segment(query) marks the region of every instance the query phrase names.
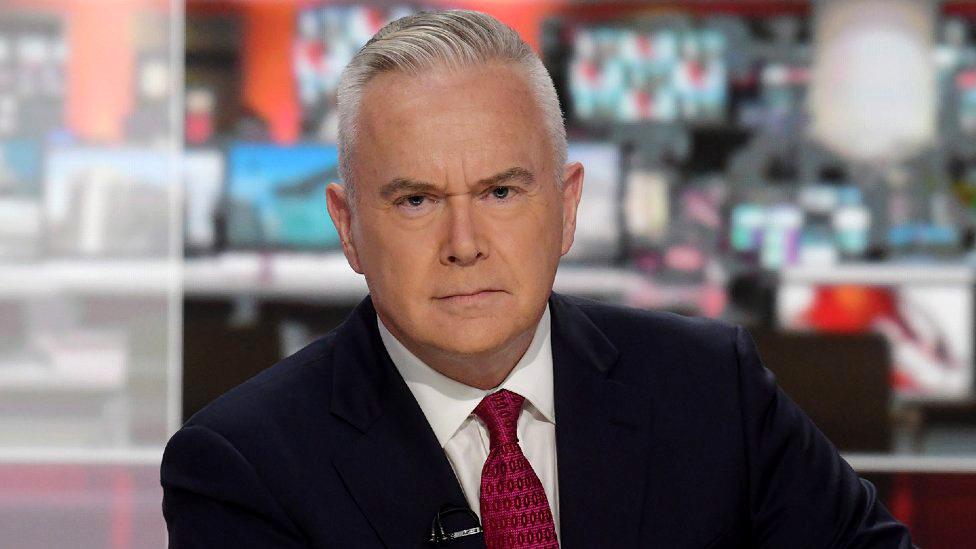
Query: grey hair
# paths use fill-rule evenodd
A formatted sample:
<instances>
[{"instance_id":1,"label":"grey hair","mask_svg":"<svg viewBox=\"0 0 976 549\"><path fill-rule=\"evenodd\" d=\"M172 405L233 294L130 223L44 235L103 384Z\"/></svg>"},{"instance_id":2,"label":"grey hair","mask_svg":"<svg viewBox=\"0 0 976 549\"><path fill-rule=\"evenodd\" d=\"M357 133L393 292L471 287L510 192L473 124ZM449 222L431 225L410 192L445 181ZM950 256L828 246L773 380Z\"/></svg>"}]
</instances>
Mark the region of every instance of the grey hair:
<instances>
[{"instance_id":1,"label":"grey hair","mask_svg":"<svg viewBox=\"0 0 976 549\"><path fill-rule=\"evenodd\" d=\"M551 77L539 58L514 30L487 14L468 10L448 10L435 12L423 12L398 19L384 26L353 58L341 74L338 89L338 134L339 172L353 206L355 187L351 170L356 142L359 136L358 112L365 87L372 78L382 73L400 71L410 75L419 75L431 69L442 68L454 71L495 61L509 63L523 72L541 110L555 161L555 184L562 185L562 170L567 158L566 134L563 116Z\"/></svg>"}]
</instances>

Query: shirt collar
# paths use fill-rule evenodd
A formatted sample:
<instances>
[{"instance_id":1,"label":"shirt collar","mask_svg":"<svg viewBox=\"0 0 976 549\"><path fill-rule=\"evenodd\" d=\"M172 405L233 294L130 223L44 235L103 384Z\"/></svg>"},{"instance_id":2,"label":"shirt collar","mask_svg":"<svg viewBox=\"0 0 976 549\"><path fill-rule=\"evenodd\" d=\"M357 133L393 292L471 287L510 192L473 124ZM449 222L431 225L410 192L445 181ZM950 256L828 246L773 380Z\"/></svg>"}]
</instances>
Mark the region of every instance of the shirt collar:
<instances>
[{"instance_id":1,"label":"shirt collar","mask_svg":"<svg viewBox=\"0 0 976 549\"><path fill-rule=\"evenodd\" d=\"M458 382L434 370L418 358L393 336L377 315L377 323L384 346L424 413L442 447L449 441L485 396L501 389L507 389L521 395L549 422L555 424L553 397L553 364L552 360L550 311L548 304L537 326L531 343L525 353L503 382L499 386L489 390L484 390Z\"/></svg>"}]
</instances>

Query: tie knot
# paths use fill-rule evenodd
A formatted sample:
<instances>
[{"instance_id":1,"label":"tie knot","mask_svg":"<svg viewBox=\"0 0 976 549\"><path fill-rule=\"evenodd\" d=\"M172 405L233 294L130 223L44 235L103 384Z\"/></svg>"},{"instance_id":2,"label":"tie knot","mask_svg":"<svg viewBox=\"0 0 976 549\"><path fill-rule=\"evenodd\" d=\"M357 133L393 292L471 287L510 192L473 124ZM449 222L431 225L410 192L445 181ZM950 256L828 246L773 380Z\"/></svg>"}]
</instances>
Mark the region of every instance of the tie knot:
<instances>
[{"instance_id":1,"label":"tie knot","mask_svg":"<svg viewBox=\"0 0 976 549\"><path fill-rule=\"evenodd\" d=\"M494 448L501 444L518 442L517 433L517 423L524 400L524 397L508 390L503 389L483 398L473 412L485 423L489 431L490 447Z\"/></svg>"}]
</instances>

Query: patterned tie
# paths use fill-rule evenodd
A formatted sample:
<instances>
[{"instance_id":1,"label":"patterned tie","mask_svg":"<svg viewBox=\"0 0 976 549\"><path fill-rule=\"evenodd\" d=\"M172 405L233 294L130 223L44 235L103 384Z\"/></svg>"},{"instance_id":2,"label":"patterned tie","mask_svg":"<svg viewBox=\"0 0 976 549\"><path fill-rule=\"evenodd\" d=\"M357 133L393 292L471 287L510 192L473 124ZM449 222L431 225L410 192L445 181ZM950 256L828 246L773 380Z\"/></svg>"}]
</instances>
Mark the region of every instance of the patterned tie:
<instances>
[{"instance_id":1,"label":"patterned tie","mask_svg":"<svg viewBox=\"0 0 976 549\"><path fill-rule=\"evenodd\" d=\"M490 451L482 472L480 505L484 538L488 549L558 549L553 517L543 486L519 446L516 429L524 397L504 389L483 398L473 412L487 425L490 438Z\"/></svg>"}]
</instances>

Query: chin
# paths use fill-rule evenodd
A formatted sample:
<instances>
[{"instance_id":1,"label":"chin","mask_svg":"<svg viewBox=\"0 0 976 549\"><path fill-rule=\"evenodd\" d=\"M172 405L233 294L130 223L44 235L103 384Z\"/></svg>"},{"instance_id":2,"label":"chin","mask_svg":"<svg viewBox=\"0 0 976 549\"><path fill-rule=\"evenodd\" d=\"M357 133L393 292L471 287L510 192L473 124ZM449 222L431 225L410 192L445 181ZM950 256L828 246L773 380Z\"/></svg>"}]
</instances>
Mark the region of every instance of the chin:
<instances>
[{"instance_id":1,"label":"chin","mask_svg":"<svg viewBox=\"0 0 976 549\"><path fill-rule=\"evenodd\" d=\"M462 321L453 323L450 327L429 334L429 344L448 353L461 356L476 356L492 352L506 345L510 339L520 332L513 326L505 326L496 319L485 319L476 321Z\"/></svg>"}]
</instances>

